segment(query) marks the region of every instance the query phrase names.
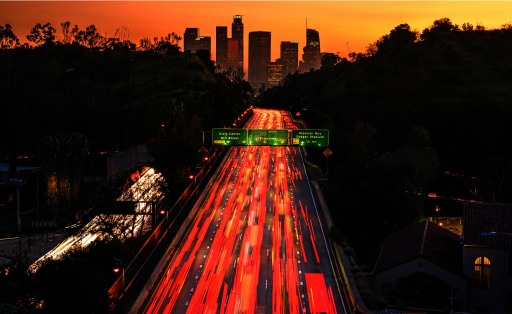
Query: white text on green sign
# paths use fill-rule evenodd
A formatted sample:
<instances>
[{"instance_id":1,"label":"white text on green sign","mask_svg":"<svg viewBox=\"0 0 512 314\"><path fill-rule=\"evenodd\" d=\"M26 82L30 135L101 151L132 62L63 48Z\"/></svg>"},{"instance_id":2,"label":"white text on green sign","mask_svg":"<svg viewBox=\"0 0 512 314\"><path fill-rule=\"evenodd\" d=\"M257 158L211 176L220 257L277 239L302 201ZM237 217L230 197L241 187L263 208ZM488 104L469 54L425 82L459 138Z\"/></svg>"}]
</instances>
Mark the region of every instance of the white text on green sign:
<instances>
[{"instance_id":1,"label":"white text on green sign","mask_svg":"<svg viewBox=\"0 0 512 314\"><path fill-rule=\"evenodd\" d=\"M292 129L292 145L305 146L309 146L324 147L329 145L329 131L325 129Z\"/></svg>"}]
</instances>

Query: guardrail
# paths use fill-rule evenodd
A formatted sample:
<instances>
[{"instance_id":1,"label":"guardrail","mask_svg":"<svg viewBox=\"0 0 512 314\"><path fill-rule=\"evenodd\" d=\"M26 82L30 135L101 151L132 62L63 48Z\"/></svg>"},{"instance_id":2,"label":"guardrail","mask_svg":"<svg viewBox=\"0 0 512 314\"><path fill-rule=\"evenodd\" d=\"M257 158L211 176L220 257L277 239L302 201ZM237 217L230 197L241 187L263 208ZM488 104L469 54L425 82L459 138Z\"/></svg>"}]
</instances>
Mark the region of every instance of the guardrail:
<instances>
[{"instance_id":1,"label":"guardrail","mask_svg":"<svg viewBox=\"0 0 512 314\"><path fill-rule=\"evenodd\" d=\"M346 295L349 299L352 306L351 310L355 313L372 314L376 311L367 308L360 294L355 280L352 273L350 263L341 246L333 241L329 236L329 242L331 246L331 251L334 253L335 257L336 272L341 276L338 278L342 281L341 283L346 290ZM329 231L336 227L333 221L319 185L315 180L311 180L310 182L313 186L319 200L321 209Z\"/></svg>"}]
</instances>

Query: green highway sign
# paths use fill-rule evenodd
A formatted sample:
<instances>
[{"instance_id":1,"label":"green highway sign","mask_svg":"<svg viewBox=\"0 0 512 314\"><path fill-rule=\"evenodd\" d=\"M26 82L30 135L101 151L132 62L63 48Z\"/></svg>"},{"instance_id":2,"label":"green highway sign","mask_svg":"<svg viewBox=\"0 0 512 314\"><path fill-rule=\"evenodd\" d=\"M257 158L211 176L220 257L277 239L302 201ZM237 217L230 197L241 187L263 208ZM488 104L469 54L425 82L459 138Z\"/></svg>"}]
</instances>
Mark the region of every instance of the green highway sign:
<instances>
[{"instance_id":1,"label":"green highway sign","mask_svg":"<svg viewBox=\"0 0 512 314\"><path fill-rule=\"evenodd\" d=\"M292 129L292 145L297 146L308 146L325 147L329 145L329 131L325 129Z\"/></svg>"},{"instance_id":2,"label":"green highway sign","mask_svg":"<svg viewBox=\"0 0 512 314\"><path fill-rule=\"evenodd\" d=\"M248 129L247 145L268 145L273 146L280 145L280 146L284 145L288 145L288 129Z\"/></svg>"},{"instance_id":3,"label":"green highway sign","mask_svg":"<svg viewBox=\"0 0 512 314\"><path fill-rule=\"evenodd\" d=\"M329 145L329 131L325 129L256 129L216 128L212 130L212 140L214 145L223 145L227 146L236 145L257 145L280 146L292 145L297 146L306 146L325 147ZM289 135L291 131L291 140L290 142Z\"/></svg>"},{"instance_id":4,"label":"green highway sign","mask_svg":"<svg viewBox=\"0 0 512 314\"><path fill-rule=\"evenodd\" d=\"M213 144L220 145L247 145L247 129L231 129L217 128L212 130L212 134Z\"/></svg>"}]
</instances>

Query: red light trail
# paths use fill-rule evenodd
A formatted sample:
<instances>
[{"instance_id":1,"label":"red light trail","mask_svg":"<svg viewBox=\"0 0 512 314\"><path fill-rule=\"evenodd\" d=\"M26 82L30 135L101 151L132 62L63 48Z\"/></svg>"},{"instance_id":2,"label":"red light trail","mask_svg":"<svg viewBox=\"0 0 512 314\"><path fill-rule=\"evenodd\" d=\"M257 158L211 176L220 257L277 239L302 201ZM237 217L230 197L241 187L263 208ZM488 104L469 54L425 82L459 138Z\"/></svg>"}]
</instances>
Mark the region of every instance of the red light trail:
<instances>
[{"instance_id":1,"label":"red light trail","mask_svg":"<svg viewBox=\"0 0 512 314\"><path fill-rule=\"evenodd\" d=\"M154 288L144 313L337 313L342 301L336 284L325 241L305 172L300 148L285 146L241 146L230 148L224 164L220 167L194 210L180 245L174 252L160 280ZM254 109L254 114L246 128L274 128L293 127L292 121L280 111L272 110Z\"/></svg>"}]
</instances>

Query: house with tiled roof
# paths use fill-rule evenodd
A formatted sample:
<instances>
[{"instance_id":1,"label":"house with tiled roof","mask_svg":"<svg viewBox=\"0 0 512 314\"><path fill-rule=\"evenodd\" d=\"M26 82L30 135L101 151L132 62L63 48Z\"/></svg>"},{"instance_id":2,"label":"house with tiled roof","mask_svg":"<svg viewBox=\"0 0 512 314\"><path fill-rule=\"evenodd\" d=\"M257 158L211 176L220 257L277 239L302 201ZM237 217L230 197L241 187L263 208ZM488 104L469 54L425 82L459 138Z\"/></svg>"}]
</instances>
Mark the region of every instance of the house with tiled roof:
<instances>
[{"instance_id":1,"label":"house with tiled roof","mask_svg":"<svg viewBox=\"0 0 512 314\"><path fill-rule=\"evenodd\" d=\"M462 230L462 237L432 222L424 221L389 235L384 244L374 269L374 291L385 298L394 290L401 279L421 273L426 273L443 281L451 288L450 303L450 310L474 313L512 313L512 204L469 202L463 205Z\"/></svg>"},{"instance_id":2,"label":"house with tiled roof","mask_svg":"<svg viewBox=\"0 0 512 314\"><path fill-rule=\"evenodd\" d=\"M467 308L468 282L463 272L462 261L462 248L460 236L427 220L425 220L388 236L382 248L373 272L375 292L385 298L397 287L397 283L400 279L419 274L426 274L438 278L450 288L446 289L445 295L441 295L441 303L450 303L453 310L462 310Z\"/></svg>"},{"instance_id":3,"label":"house with tiled roof","mask_svg":"<svg viewBox=\"0 0 512 314\"><path fill-rule=\"evenodd\" d=\"M463 217L464 273L470 281L469 305L472 312L495 313L512 313L512 204L482 203L466 203L464 207Z\"/></svg>"}]
</instances>

